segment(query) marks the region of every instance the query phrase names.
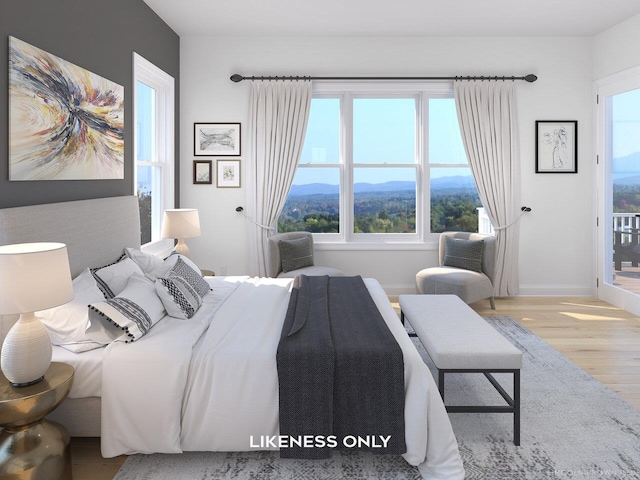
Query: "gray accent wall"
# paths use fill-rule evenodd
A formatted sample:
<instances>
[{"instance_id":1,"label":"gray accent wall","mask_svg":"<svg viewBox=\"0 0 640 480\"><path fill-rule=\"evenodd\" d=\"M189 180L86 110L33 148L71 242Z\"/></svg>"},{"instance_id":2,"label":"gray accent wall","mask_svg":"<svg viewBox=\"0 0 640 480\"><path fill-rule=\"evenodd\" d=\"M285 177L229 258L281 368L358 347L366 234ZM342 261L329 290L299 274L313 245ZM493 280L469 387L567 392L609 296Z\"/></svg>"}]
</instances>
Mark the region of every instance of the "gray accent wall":
<instances>
[{"instance_id":1,"label":"gray accent wall","mask_svg":"<svg viewBox=\"0 0 640 480\"><path fill-rule=\"evenodd\" d=\"M133 194L133 72L133 51L139 54L175 78L175 112L176 206L179 198L179 68L180 39L176 33L141 0L0 0L0 208ZM125 178L120 180L28 181L8 182L8 51L9 35L17 38L119 84L125 87Z\"/></svg>"}]
</instances>

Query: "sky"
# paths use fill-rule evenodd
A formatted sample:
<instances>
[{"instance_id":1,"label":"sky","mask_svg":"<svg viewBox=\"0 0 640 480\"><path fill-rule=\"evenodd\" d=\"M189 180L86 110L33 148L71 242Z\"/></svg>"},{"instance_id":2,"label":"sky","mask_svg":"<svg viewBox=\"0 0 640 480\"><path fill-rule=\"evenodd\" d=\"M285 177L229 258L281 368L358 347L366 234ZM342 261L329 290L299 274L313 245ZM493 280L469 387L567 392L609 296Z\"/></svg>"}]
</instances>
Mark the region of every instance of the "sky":
<instances>
[{"instance_id":1,"label":"sky","mask_svg":"<svg viewBox=\"0 0 640 480\"><path fill-rule=\"evenodd\" d=\"M155 116L153 113L153 107L155 103L155 90L141 82L136 82L137 124L135 131L137 136L136 140L137 146L136 161L154 161L152 148L153 143L152 131L153 133ZM143 191L150 191L151 187L154 168L148 166L140 167L137 167L137 189Z\"/></svg>"},{"instance_id":2,"label":"sky","mask_svg":"<svg viewBox=\"0 0 640 480\"><path fill-rule=\"evenodd\" d=\"M353 108L354 127L353 136L353 156L354 164L362 163L375 164L414 163L415 159L416 137L416 100L412 98L355 98ZM340 140L340 104L337 98L313 98L304 147L300 163L338 163ZM459 131L454 99L429 99L429 156L431 163L467 163ZM374 168L355 169L354 182L381 183L389 181L415 181L415 168L378 169ZM336 185L340 182L338 168L299 168L293 184L324 183ZM432 168L432 178L450 175L470 175L469 169Z\"/></svg>"},{"instance_id":3,"label":"sky","mask_svg":"<svg viewBox=\"0 0 640 480\"><path fill-rule=\"evenodd\" d=\"M616 161L616 159L626 157L635 153L640 153L640 88L615 95L607 99L611 107L611 155L613 159L612 166L613 180L619 180L640 175L640 161Z\"/></svg>"},{"instance_id":4,"label":"sky","mask_svg":"<svg viewBox=\"0 0 640 480\"><path fill-rule=\"evenodd\" d=\"M613 130L612 158L620 158L636 152L640 152L640 88L623 93L611 97Z\"/></svg>"},{"instance_id":5,"label":"sky","mask_svg":"<svg viewBox=\"0 0 640 480\"><path fill-rule=\"evenodd\" d=\"M354 163L383 164L405 163L410 164L416 160L416 98L355 98L353 108L354 125L353 140ZM305 142L300 163L304 164L309 162L327 164L339 162L340 140L340 101L336 98L313 98ZM431 163L458 164L467 162L459 130L454 98L434 98L429 100L428 122L429 126L429 157ZM138 81L137 96L139 114L137 159L151 159L151 138L143 132L153 127L147 119L152 118L153 90ZM416 168L379 169L362 167L354 170L354 183L383 183L391 181L416 181ZM332 167L298 169L293 184L298 185L321 183L340 185L339 169ZM448 176L471 175L467 168L431 168L431 179ZM148 190L151 182L151 167L138 168L138 184Z\"/></svg>"}]
</instances>

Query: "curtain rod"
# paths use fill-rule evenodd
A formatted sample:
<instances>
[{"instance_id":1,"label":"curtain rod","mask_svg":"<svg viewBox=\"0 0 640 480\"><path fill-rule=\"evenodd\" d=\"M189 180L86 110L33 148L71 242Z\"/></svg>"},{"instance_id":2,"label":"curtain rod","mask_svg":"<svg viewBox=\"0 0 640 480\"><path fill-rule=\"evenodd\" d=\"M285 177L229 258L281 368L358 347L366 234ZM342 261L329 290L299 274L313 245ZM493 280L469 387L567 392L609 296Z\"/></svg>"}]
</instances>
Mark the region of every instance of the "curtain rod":
<instances>
[{"instance_id":1,"label":"curtain rod","mask_svg":"<svg viewBox=\"0 0 640 480\"><path fill-rule=\"evenodd\" d=\"M419 81L442 80L452 80L456 81L467 80L481 80L508 81L523 80L530 83L535 82L538 77L532 73L525 76L465 76L433 77L323 77L301 76L243 76L239 74L233 74L229 79L236 83L246 80L258 81L283 80L374 80L391 80L396 81L400 80Z\"/></svg>"}]
</instances>

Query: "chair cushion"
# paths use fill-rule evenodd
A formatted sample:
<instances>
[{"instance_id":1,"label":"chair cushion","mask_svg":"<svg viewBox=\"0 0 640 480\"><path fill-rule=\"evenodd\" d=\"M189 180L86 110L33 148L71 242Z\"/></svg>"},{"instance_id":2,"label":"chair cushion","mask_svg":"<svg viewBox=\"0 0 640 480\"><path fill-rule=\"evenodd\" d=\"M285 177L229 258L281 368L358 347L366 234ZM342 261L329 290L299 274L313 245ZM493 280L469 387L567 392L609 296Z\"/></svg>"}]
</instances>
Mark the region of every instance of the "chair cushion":
<instances>
[{"instance_id":1,"label":"chair cushion","mask_svg":"<svg viewBox=\"0 0 640 480\"><path fill-rule=\"evenodd\" d=\"M472 303L487 298L492 297L494 293L494 289L490 279L484 273L452 267L443 266L424 269L417 273L416 278L416 285L418 293L423 294L451 294L456 295L462 299L465 303Z\"/></svg>"},{"instance_id":2,"label":"chair cushion","mask_svg":"<svg viewBox=\"0 0 640 480\"><path fill-rule=\"evenodd\" d=\"M310 236L297 239L289 240L280 240L278 243L281 259L282 271L286 273L287 272L314 265L313 254L313 240Z\"/></svg>"},{"instance_id":3,"label":"chair cushion","mask_svg":"<svg viewBox=\"0 0 640 480\"><path fill-rule=\"evenodd\" d=\"M468 240L451 237L445 237L445 253L443 262L443 266L455 267L482 273L482 261L484 244L483 240Z\"/></svg>"}]
</instances>

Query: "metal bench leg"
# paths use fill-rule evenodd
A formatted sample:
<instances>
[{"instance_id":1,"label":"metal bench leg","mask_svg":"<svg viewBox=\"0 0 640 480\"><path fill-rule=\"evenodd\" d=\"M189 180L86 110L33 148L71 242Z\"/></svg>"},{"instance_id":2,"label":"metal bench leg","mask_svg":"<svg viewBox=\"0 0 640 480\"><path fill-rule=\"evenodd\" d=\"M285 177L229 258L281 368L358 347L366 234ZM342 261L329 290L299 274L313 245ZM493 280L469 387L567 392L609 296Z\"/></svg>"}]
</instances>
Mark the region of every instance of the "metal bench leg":
<instances>
[{"instance_id":1,"label":"metal bench leg","mask_svg":"<svg viewBox=\"0 0 640 480\"><path fill-rule=\"evenodd\" d=\"M520 415L521 411L520 404L520 370L516 370L514 373L514 432L514 443L516 446L520 446Z\"/></svg>"},{"instance_id":2,"label":"metal bench leg","mask_svg":"<svg viewBox=\"0 0 640 480\"><path fill-rule=\"evenodd\" d=\"M403 326L405 326L405 315L403 311L401 309L400 315L400 319ZM408 336L411 337L417 337L417 334L415 333L408 333Z\"/></svg>"},{"instance_id":3,"label":"metal bench leg","mask_svg":"<svg viewBox=\"0 0 640 480\"><path fill-rule=\"evenodd\" d=\"M444 404L445 383L445 372L442 370L438 369L438 386L439 392Z\"/></svg>"}]
</instances>

